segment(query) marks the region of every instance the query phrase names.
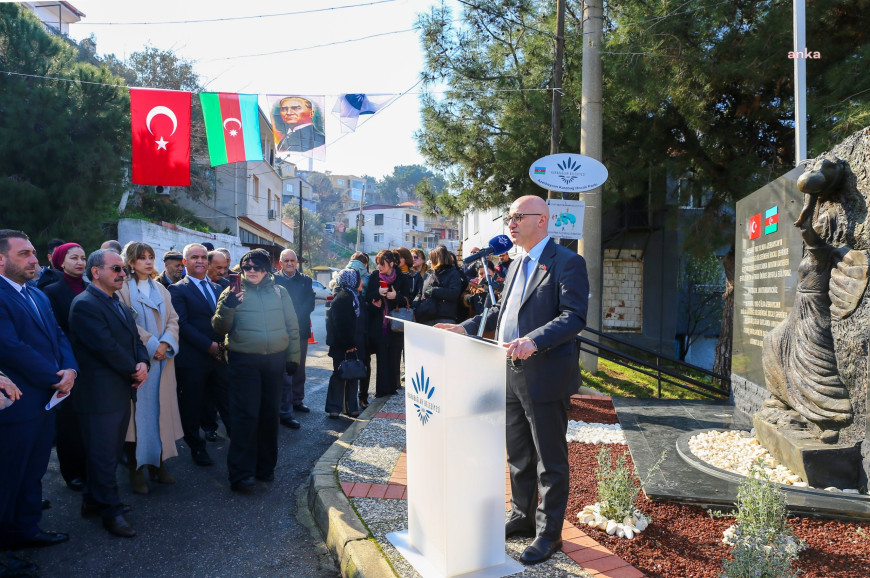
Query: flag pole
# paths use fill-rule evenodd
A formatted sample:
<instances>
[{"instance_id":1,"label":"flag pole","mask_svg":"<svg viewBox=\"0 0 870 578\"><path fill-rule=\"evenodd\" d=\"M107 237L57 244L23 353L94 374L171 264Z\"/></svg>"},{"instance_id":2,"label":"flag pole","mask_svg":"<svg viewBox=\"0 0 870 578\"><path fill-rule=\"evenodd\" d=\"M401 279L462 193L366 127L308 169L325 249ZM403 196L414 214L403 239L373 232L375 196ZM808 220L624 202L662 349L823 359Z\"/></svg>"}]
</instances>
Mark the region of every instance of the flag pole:
<instances>
[{"instance_id":1,"label":"flag pole","mask_svg":"<svg viewBox=\"0 0 870 578\"><path fill-rule=\"evenodd\" d=\"M807 49L806 42L806 0L794 0L793 5L794 54L795 100L795 166L800 165L807 157L806 108L806 58L798 56Z\"/></svg>"}]
</instances>

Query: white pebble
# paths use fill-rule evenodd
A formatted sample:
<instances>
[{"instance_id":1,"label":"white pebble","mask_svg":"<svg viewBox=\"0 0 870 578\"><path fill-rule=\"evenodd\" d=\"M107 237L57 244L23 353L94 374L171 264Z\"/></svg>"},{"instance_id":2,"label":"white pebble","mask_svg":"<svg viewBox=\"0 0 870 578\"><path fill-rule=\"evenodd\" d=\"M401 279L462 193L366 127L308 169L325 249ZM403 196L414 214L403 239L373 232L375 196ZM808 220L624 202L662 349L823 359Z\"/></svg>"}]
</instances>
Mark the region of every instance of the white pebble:
<instances>
[{"instance_id":1,"label":"white pebble","mask_svg":"<svg viewBox=\"0 0 870 578\"><path fill-rule=\"evenodd\" d=\"M568 442L574 442L594 444L626 444L625 438L620 425L616 424L587 423L583 421L569 420L566 438Z\"/></svg>"}]
</instances>

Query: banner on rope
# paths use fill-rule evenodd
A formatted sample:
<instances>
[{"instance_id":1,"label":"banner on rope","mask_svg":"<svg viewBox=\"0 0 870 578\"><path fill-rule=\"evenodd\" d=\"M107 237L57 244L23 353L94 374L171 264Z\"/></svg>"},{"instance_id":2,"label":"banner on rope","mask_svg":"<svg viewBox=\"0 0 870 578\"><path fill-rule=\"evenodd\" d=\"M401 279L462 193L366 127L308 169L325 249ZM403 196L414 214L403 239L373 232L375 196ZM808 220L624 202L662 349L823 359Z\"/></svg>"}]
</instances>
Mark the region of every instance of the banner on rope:
<instances>
[{"instance_id":1,"label":"banner on rope","mask_svg":"<svg viewBox=\"0 0 870 578\"><path fill-rule=\"evenodd\" d=\"M269 110L273 125L273 135L278 158L286 158L292 156L300 156L325 161L325 96L284 94L286 95L268 95Z\"/></svg>"},{"instance_id":2,"label":"banner on rope","mask_svg":"<svg viewBox=\"0 0 870 578\"><path fill-rule=\"evenodd\" d=\"M202 107L211 165L212 167L230 163L249 161L262 161L264 157L259 127L258 95L246 94L203 92L199 96Z\"/></svg>"}]
</instances>

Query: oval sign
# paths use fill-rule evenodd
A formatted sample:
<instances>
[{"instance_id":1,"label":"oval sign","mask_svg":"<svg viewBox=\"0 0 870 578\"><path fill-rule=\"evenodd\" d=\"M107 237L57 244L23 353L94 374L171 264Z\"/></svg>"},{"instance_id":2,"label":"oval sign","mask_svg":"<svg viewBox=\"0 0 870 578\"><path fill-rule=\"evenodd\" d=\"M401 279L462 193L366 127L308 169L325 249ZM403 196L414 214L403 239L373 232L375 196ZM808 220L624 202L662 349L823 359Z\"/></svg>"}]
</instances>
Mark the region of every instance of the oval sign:
<instances>
[{"instance_id":1,"label":"oval sign","mask_svg":"<svg viewBox=\"0 0 870 578\"><path fill-rule=\"evenodd\" d=\"M608 177L608 171L602 163L590 157L571 153L559 153L546 156L534 162L529 169L529 176L537 184L546 189L559 192L580 192L590 190L602 186Z\"/></svg>"}]
</instances>

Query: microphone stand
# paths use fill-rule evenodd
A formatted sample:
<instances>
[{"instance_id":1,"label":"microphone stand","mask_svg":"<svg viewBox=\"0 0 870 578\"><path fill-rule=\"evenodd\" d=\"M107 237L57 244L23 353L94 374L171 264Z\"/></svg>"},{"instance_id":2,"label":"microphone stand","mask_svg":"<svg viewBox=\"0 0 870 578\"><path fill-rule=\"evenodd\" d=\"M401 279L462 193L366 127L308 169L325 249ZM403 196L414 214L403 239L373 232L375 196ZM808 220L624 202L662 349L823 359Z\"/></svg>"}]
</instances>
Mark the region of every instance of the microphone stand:
<instances>
[{"instance_id":1,"label":"microphone stand","mask_svg":"<svg viewBox=\"0 0 870 578\"><path fill-rule=\"evenodd\" d=\"M485 302L482 314L482 319L478 330L477 337L483 338L483 335L489 311L497 303L494 291L492 285L492 279L485 261L486 261L486 257L481 257L480 260L483 266L485 272L485 276L489 298L489 306L487 306L487 302Z\"/></svg>"}]
</instances>

